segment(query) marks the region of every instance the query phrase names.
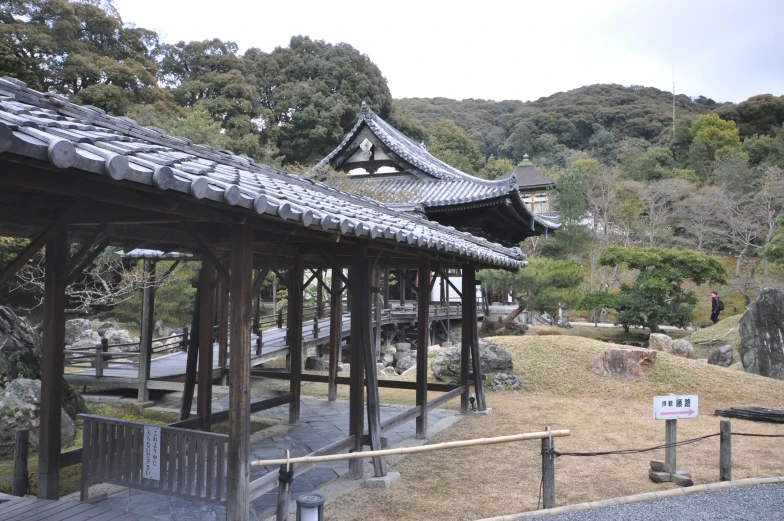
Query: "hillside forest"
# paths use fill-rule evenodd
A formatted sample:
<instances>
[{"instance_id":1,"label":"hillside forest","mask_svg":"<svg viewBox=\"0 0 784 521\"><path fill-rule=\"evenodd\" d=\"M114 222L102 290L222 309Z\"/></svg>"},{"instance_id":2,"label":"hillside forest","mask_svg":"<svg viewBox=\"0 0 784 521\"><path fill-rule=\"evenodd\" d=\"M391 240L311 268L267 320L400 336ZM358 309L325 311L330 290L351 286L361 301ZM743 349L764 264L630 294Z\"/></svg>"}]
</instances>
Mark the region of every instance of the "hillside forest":
<instances>
[{"instance_id":1,"label":"hillside forest","mask_svg":"<svg viewBox=\"0 0 784 521\"><path fill-rule=\"evenodd\" d=\"M625 278L619 265L600 260L604 251L614 246L688 250L720 256L730 272L722 291L737 298L738 305L749 304L761 287L781 276L775 262L783 260L784 168L784 97L762 93L738 104L666 92L651 87L596 84L531 101L427 98L394 99L381 70L369 57L347 43L329 43L300 35L268 52L255 47L240 52L236 43L215 39L167 44L157 33L122 19L110 0L0 0L0 75L17 78L36 90L57 92L77 103L95 106L110 114L128 116L143 124L299 173L329 154L355 123L361 101L412 139L425 142L432 154L470 174L490 179L506 176L527 153L539 169L555 179L557 188L550 196L564 226L554 237L529 239L523 246L529 255L573 260L585 269L584 291L618 288ZM20 241L0 238L0 260L5 261L23 246ZM181 326L187 306L172 304L173 315L162 319ZM176 295L192 298L192 291L175 291Z\"/></svg>"}]
</instances>

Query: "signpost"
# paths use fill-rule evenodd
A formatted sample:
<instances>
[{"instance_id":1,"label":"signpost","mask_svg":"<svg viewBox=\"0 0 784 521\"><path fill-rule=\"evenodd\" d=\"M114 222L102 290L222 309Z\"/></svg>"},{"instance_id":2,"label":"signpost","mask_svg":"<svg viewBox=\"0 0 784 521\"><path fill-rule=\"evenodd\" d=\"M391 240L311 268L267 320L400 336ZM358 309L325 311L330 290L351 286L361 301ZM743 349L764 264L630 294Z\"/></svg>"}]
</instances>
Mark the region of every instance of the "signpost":
<instances>
[{"instance_id":1,"label":"signpost","mask_svg":"<svg viewBox=\"0 0 784 521\"><path fill-rule=\"evenodd\" d=\"M658 420L665 420L665 462L655 460L650 462L649 476L651 480L658 483L671 481L683 486L692 486L693 482L689 473L682 470L678 470L676 461L677 449L675 445L677 441L677 419L692 419L698 417L698 407L699 401L697 395L676 395L672 394L665 396L657 396L653 398L653 419Z\"/></svg>"}]
</instances>

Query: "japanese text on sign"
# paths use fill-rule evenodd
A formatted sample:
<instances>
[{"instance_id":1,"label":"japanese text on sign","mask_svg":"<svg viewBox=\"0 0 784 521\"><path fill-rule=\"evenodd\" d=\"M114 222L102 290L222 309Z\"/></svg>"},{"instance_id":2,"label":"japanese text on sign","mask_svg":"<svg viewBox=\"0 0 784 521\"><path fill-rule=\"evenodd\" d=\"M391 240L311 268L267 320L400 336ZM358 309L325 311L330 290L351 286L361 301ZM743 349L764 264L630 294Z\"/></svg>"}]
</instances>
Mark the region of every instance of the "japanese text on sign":
<instances>
[{"instance_id":1,"label":"japanese text on sign","mask_svg":"<svg viewBox=\"0 0 784 521\"><path fill-rule=\"evenodd\" d=\"M161 428L153 426L145 426L143 440L143 478L149 479L160 480L160 468L161 438Z\"/></svg>"},{"instance_id":2,"label":"japanese text on sign","mask_svg":"<svg viewBox=\"0 0 784 521\"><path fill-rule=\"evenodd\" d=\"M689 418L698 418L698 395L669 395L665 396L658 396L654 397L653 401L654 419L661 420L690 419Z\"/></svg>"}]
</instances>

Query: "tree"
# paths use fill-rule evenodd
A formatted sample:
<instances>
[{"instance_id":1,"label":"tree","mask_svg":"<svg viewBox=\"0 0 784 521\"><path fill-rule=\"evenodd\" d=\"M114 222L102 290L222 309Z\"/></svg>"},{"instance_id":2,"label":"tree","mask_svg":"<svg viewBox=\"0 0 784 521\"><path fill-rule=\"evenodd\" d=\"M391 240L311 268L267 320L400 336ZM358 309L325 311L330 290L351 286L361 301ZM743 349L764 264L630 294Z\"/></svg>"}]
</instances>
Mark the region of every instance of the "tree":
<instances>
[{"instance_id":1,"label":"tree","mask_svg":"<svg viewBox=\"0 0 784 521\"><path fill-rule=\"evenodd\" d=\"M557 315L559 303L570 305L576 304L581 296L579 289L584 279L584 270L576 263L569 260L556 260L542 257L531 259L528 266L515 272L500 270L482 270L480 276L484 289L502 289L510 291L519 307L498 323L487 323L486 327L492 330L497 330L507 326L524 310L544 311L552 315Z\"/></svg>"},{"instance_id":2,"label":"tree","mask_svg":"<svg viewBox=\"0 0 784 521\"><path fill-rule=\"evenodd\" d=\"M437 158L466 173L475 174L483 167L485 162L477 143L470 138L462 128L453 121L444 119L438 121L431 129L428 141L428 151Z\"/></svg>"},{"instance_id":3,"label":"tree","mask_svg":"<svg viewBox=\"0 0 784 521\"><path fill-rule=\"evenodd\" d=\"M725 121L716 114L709 114L698 117L692 125L690 131L693 138L693 142L690 148L690 153L692 164L699 175L704 179L708 177L712 171L712 162L721 157L742 151L738 128L734 121Z\"/></svg>"},{"instance_id":4,"label":"tree","mask_svg":"<svg viewBox=\"0 0 784 521\"><path fill-rule=\"evenodd\" d=\"M488 158L486 166L478 173L484 178L492 180L502 178L514 170L514 167L509 159L503 158L497 159L492 155Z\"/></svg>"},{"instance_id":5,"label":"tree","mask_svg":"<svg viewBox=\"0 0 784 521\"><path fill-rule=\"evenodd\" d=\"M738 104L735 111L737 115L735 119L741 136L746 137L756 134L763 135L772 135L784 122L784 96L777 97L769 94L764 94L751 97L747 100Z\"/></svg>"},{"instance_id":6,"label":"tree","mask_svg":"<svg viewBox=\"0 0 784 521\"><path fill-rule=\"evenodd\" d=\"M617 296L605 291L597 291L584 294L580 302L579 307L583 309L588 310L591 316L591 321L597 324L602 313L602 311L617 307Z\"/></svg>"},{"instance_id":7,"label":"tree","mask_svg":"<svg viewBox=\"0 0 784 521\"><path fill-rule=\"evenodd\" d=\"M677 205L675 217L680 226L680 231L688 237L691 244L703 253L708 245L718 236L722 225L721 214L721 195L719 189L709 186L693 194L689 198L681 200Z\"/></svg>"},{"instance_id":8,"label":"tree","mask_svg":"<svg viewBox=\"0 0 784 521\"><path fill-rule=\"evenodd\" d=\"M246 75L260 96L260 102L271 118L265 124L265 130L279 129L274 137L286 163L312 164L320 160L338 145L355 123L362 100L382 118L389 118L392 107L392 98L387 83L380 70L367 56L347 43L333 44L303 36L293 36L287 47L277 47L270 54L255 48L249 49L243 56Z\"/></svg>"},{"instance_id":9,"label":"tree","mask_svg":"<svg viewBox=\"0 0 784 521\"><path fill-rule=\"evenodd\" d=\"M649 246L653 247L661 235L670 227L666 225L671 225L674 207L677 202L685 197L692 187L688 182L678 179L663 179L642 186L641 196L645 204L645 214L646 234L648 238Z\"/></svg>"},{"instance_id":10,"label":"tree","mask_svg":"<svg viewBox=\"0 0 784 521\"><path fill-rule=\"evenodd\" d=\"M549 256L559 258L570 258L579 262L590 238L590 229L583 223L586 212L585 185L585 170L592 168L594 160L584 160L583 164L577 161L570 171L559 176L556 182L556 190L554 196L554 207L560 216L561 226L554 238L545 243L543 253Z\"/></svg>"},{"instance_id":11,"label":"tree","mask_svg":"<svg viewBox=\"0 0 784 521\"><path fill-rule=\"evenodd\" d=\"M779 224L778 233L773 239L768 247L763 252L763 254L767 260L780 264L784 264L784 218L781 218L778 223Z\"/></svg>"},{"instance_id":12,"label":"tree","mask_svg":"<svg viewBox=\"0 0 784 521\"><path fill-rule=\"evenodd\" d=\"M689 280L697 285L726 282L727 273L720 261L697 252L652 248L626 248L614 246L608 248L602 253L600 261L602 265L615 267L624 264L630 269L640 271L632 284L626 283L621 285L616 308L618 313L616 323L624 326L627 330L631 326L649 327L652 332L658 332L660 324L669 324L684 328L692 319L692 312L697 301L694 293L683 289L684 280Z\"/></svg>"},{"instance_id":13,"label":"tree","mask_svg":"<svg viewBox=\"0 0 784 521\"><path fill-rule=\"evenodd\" d=\"M638 181L655 181L670 176L676 165L675 159L668 148L660 147L651 147L646 151L638 155L632 160L625 165L631 178Z\"/></svg>"}]
</instances>

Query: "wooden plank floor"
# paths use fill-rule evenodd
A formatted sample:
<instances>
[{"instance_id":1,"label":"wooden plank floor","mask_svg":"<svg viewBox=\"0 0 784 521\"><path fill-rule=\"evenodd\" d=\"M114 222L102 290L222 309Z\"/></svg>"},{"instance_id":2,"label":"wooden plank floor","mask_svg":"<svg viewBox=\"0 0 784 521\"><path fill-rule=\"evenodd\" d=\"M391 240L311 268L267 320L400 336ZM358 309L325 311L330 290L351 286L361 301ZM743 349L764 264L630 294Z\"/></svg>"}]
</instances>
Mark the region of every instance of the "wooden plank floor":
<instances>
[{"instance_id":1,"label":"wooden plank floor","mask_svg":"<svg viewBox=\"0 0 784 521\"><path fill-rule=\"evenodd\" d=\"M141 519L137 515L97 505L71 501L62 501L18 498L11 501L0 503L0 521L135 521Z\"/></svg>"},{"instance_id":2,"label":"wooden plank floor","mask_svg":"<svg viewBox=\"0 0 784 521\"><path fill-rule=\"evenodd\" d=\"M252 348L251 367L257 366L265 362L288 355L288 347L286 343L287 327L270 329L262 332L262 355L255 355L256 343L256 335L252 335L251 350ZM188 353L178 352L153 358L150 370L150 378L154 380L177 380L184 377ZM330 318L319 319L318 335L314 337L314 320L303 323L303 343L306 348L327 343L330 338ZM412 310L384 312L381 325L408 323L416 323L416 312ZM113 364L103 370L104 377L136 379L138 374L137 366ZM76 380L80 376L95 377L95 368L86 368L79 371L72 371L65 373L66 379ZM446 307L440 306L432 309L431 321L447 320ZM344 314L342 322L343 339L349 337L351 320L350 314ZM450 310L449 319L460 320L460 307L452 305ZM214 370L218 370L218 343L213 346Z\"/></svg>"}]
</instances>

